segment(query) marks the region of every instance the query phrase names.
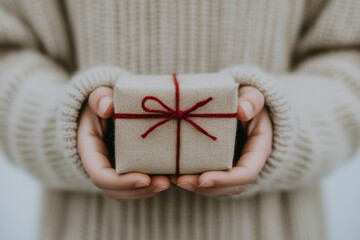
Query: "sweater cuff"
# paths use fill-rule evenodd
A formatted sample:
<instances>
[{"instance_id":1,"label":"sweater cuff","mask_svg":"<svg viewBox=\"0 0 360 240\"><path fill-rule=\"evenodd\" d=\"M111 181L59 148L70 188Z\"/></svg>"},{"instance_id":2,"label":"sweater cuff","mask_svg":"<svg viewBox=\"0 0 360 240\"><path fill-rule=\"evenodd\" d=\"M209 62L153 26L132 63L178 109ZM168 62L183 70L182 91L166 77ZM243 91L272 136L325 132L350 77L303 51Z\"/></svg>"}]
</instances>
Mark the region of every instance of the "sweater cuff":
<instances>
[{"instance_id":1,"label":"sweater cuff","mask_svg":"<svg viewBox=\"0 0 360 240\"><path fill-rule=\"evenodd\" d=\"M129 74L129 73L115 66L98 66L79 73L73 78L66 92L64 99L60 107L59 116L59 134L61 137L61 141L64 151L65 159L72 165L76 167L77 174L83 178L88 179L89 177L81 162L77 149L77 134L79 114L83 104L87 99L92 91L101 86L105 86L113 88L118 77L123 74Z\"/></svg>"},{"instance_id":2,"label":"sweater cuff","mask_svg":"<svg viewBox=\"0 0 360 240\"><path fill-rule=\"evenodd\" d=\"M295 135L295 115L291 104L280 84L271 76L265 73L257 67L249 66L236 66L221 70L224 72L230 73L236 82L239 83L239 87L246 85L255 87L265 96L265 104L268 108L273 127L272 151L270 156L263 168L258 175L254 183L250 184L246 191L240 195L243 196L247 196L255 192L266 191L267 187L274 183L276 177L280 175L282 170L290 151L293 147Z\"/></svg>"},{"instance_id":3,"label":"sweater cuff","mask_svg":"<svg viewBox=\"0 0 360 240\"><path fill-rule=\"evenodd\" d=\"M11 128L12 120L10 115L13 115L13 106L19 106L19 101L15 101L18 95L17 93L21 88L27 78L35 71L42 68L54 68L54 66L46 62L31 51L18 51L16 52L4 53L1 55L0 68L1 77L0 75L0 135L1 149L5 155L9 157L12 162L18 165L20 164L20 160L14 157L14 152L11 139L7 139L14 134L12 131L16 128ZM36 105L27 104L30 107L36 107Z\"/></svg>"}]
</instances>

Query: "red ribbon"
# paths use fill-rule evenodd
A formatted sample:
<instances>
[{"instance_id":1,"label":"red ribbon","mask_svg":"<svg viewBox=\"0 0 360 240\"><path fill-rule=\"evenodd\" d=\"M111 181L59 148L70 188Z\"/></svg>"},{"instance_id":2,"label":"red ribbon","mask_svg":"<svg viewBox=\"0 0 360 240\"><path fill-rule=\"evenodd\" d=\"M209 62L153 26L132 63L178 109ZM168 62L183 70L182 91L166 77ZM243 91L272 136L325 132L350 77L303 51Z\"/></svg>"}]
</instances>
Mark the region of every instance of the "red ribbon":
<instances>
[{"instance_id":1,"label":"red ribbon","mask_svg":"<svg viewBox=\"0 0 360 240\"><path fill-rule=\"evenodd\" d=\"M179 109L179 101L180 103L179 94L179 86L175 72L173 75L173 79L175 86L175 98L176 108L175 110L171 108L156 97L152 96L147 96L143 98L142 103L142 107L145 112L153 113L155 114L143 114L121 113L114 113L114 119L124 118L133 119L148 119L165 118L164 120L160 121L151 127L144 133L140 136L146 139L146 136L158 127L173 119L177 119L177 138L176 161L176 175L179 175L180 151L180 136L181 120L185 120L195 127L197 130L210 138L215 141L217 138L209 133L189 118L190 117L213 118L235 118L237 115L237 113L201 113L197 114L192 112L205 105L214 99L210 97L202 101L198 102L190 108L184 111ZM166 110L154 109L150 109L145 105L148 100L152 100L157 102Z\"/></svg>"}]
</instances>

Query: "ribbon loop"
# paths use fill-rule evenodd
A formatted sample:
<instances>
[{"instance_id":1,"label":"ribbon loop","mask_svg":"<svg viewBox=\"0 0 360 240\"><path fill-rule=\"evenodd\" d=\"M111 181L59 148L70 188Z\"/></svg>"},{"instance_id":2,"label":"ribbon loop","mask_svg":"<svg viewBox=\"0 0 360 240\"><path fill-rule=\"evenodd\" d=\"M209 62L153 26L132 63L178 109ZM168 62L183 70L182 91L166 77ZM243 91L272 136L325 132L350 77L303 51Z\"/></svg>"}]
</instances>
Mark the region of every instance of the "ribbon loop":
<instances>
[{"instance_id":1,"label":"ribbon loop","mask_svg":"<svg viewBox=\"0 0 360 240\"><path fill-rule=\"evenodd\" d=\"M144 111L149 112L154 112L168 114L174 112L174 110L172 109L164 103L159 99L157 97L151 96L147 96L143 98L142 103L142 107ZM145 105L148 100L152 100L157 102L163 107L167 110L167 111L155 109L150 109Z\"/></svg>"}]
</instances>

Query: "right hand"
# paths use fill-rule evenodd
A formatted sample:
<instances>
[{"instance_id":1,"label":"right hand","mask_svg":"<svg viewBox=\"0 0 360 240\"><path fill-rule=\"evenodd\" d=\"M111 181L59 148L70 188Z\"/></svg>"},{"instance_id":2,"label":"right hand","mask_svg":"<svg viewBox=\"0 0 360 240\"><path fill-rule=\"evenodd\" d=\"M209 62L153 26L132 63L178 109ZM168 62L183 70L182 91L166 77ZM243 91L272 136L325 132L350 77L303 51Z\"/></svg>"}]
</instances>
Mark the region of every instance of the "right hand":
<instances>
[{"instance_id":1,"label":"right hand","mask_svg":"<svg viewBox=\"0 0 360 240\"><path fill-rule=\"evenodd\" d=\"M169 188L171 184L167 176L151 176L141 173L129 173L118 175L115 170L111 165L108 159L108 151L104 141L104 136L114 111L113 96L113 89L106 87L99 87L91 93L80 115L78 131L77 132L77 145L79 155L83 165L94 185L101 189L104 194L109 197L121 201L131 199L137 199L150 197Z\"/></svg>"}]
</instances>

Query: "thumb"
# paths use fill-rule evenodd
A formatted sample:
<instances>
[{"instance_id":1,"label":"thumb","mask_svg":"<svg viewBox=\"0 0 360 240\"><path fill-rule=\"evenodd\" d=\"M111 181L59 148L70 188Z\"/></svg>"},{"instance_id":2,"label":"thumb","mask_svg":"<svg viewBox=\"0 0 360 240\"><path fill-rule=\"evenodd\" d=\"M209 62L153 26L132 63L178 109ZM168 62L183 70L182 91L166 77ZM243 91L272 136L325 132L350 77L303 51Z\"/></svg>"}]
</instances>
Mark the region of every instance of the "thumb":
<instances>
[{"instance_id":1,"label":"thumb","mask_svg":"<svg viewBox=\"0 0 360 240\"><path fill-rule=\"evenodd\" d=\"M257 89L253 87L249 86L244 86L239 89L238 106L238 119L241 121L248 121L257 116L264 107L264 104L265 100L263 94Z\"/></svg>"},{"instance_id":2,"label":"thumb","mask_svg":"<svg viewBox=\"0 0 360 240\"><path fill-rule=\"evenodd\" d=\"M114 111L113 95L113 91L111 88L107 87L98 87L90 94L89 99L89 104L90 108L95 114L104 119L110 118L112 115Z\"/></svg>"}]
</instances>

